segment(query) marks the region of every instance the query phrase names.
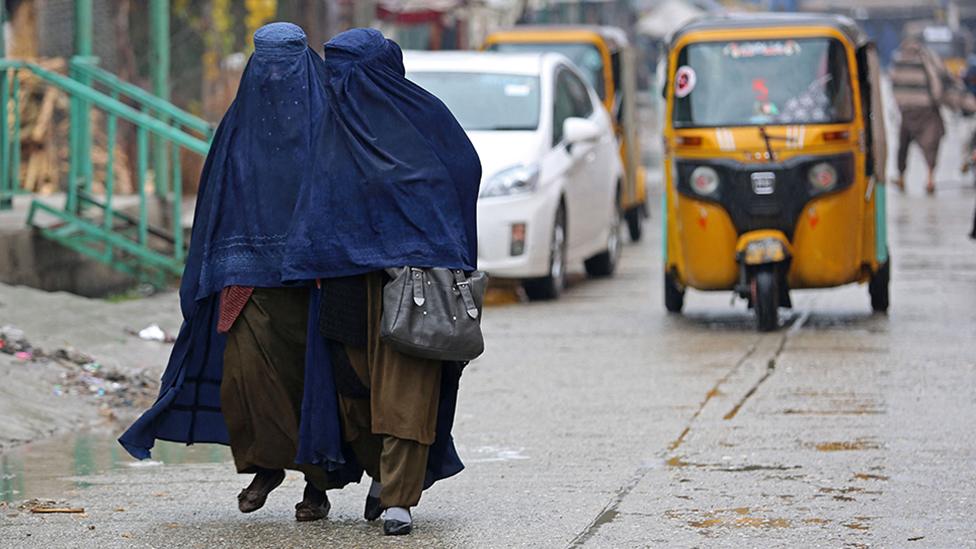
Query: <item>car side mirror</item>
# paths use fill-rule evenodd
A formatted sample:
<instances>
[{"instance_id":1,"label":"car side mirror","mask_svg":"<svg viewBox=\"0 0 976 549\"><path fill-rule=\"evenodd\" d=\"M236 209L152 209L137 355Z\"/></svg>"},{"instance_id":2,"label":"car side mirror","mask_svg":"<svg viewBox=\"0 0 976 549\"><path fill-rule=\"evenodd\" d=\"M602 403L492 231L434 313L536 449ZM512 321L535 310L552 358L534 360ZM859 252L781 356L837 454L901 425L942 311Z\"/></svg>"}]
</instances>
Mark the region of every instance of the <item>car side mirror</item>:
<instances>
[{"instance_id":1,"label":"car side mirror","mask_svg":"<svg viewBox=\"0 0 976 549\"><path fill-rule=\"evenodd\" d=\"M566 118L563 124L563 137L568 146L572 147L574 145L586 142L594 142L598 140L601 132L600 127L597 123L589 119L574 117Z\"/></svg>"}]
</instances>

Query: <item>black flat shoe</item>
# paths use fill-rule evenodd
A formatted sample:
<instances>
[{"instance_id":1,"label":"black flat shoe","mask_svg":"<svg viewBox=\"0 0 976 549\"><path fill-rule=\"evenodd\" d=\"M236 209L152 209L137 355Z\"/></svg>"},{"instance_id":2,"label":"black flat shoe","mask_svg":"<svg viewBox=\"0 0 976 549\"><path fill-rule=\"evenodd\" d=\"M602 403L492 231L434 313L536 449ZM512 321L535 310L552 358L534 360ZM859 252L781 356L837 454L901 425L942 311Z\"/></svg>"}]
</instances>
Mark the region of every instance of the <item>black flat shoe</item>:
<instances>
[{"instance_id":1,"label":"black flat shoe","mask_svg":"<svg viewBox=\"0 0 976 549\"><path fill-rule=\"evenodd\" d=\"M403 522L396 520L385 520L383 527L385 536L397 536L410 534L412 530L412 522Z\"/></svg>"},{"instance_id":2,"label":"black flat shoe","mask_svg":"<svg viewBox=\"0 0 976 549\"><path fill-rule=\"evenodd\" d=\"M381 516L383 509L381 506L379 498L373 497L368 495L366 498L364 510L364 520L371 521L377 520Z\"/></svg>"},{"instance_id":3,"label":"black flat shoe","mask_svg":"<svg viewBox=\"0 0 976 549\"><path fill-rule=\"evenodd\" d=\"M261 470L256 474L250 485L241 491L238 496L239 510L243 513L249 513L257 510L263 507L269 494L282 483L285 477L285 472L282 470Z\"/></svg>"},{"instance_id":4,"label":"black flat shoe","mask_svg":"<svg viewBox=\"0 0 976 549\"><path fill-rule=\"evenodd\" d=\"M331 505L325 492L317 489L312 485L307 483L304 491L303 500L294 506L296 510L295 515L296 520L300 522L307 522L319 520L327 518Z\"/></svg>"}]
</instances>

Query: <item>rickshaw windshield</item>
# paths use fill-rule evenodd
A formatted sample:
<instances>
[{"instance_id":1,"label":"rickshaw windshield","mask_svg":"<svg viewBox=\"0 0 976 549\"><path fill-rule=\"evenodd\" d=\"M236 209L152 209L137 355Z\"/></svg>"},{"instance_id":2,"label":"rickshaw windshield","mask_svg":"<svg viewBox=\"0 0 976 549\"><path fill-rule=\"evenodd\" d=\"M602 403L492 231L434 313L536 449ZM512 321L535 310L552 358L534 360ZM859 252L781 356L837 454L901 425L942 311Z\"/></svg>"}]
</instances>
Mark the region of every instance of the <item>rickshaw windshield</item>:
<instances>
[{"instance_id":1,"label":"rickshaw windshield","mask_svg":"<svg viewBox=\"0 0 976 549\"><path fill-rule=\"evenodd\" d=\"M505 42L492 44L489 48L490 51L513 53L522 53L529 52L533 53L552 52L558 53L566 56L580 69L589 84L594 88L601 100L605 99L604 70L604 63L601 53L595 45L587 43L556 42L548 43L537 43L533 42L519 43L510 43Z\"/></svg>"},{"instance_id":2,"label":"rickshaw windshield","mask_svg":"<svg viewBox=\"0 0 976 549\"><path fill-rule=\"evenodd\" d=\"M753 41L707 42L688 45L680 51L676 69L672 76L674 80L674 98L673 121L675 127L700 127L803 124L845 122L853 119L853 105L847 57L842 44L833 38Z\"/></svg>"}]
</instances>

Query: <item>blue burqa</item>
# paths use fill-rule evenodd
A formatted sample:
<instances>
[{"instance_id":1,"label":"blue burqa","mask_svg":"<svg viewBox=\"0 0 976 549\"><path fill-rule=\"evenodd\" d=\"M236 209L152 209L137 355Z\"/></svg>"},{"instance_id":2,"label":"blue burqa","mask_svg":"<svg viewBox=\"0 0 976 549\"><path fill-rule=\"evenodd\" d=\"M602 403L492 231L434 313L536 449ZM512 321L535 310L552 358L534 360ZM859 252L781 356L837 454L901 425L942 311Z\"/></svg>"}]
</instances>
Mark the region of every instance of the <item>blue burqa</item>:
<instances>
[{"instance_id":1,"label":"blue burqa","mask_svg":"<svg viewBox=\"0 0 976 549\"><path fill-rule=\"evenodd\" d=\"M441 102L404 78L400 49L376 31L357 29L340 34L326 46L327 63L308 48L302 29L287 23L272 23L254 33L255 51L247 65L236 97L217 130L202 174L188 258L179 292L184 321L162 380L158 400L119 439L133 457L147 459L156 439L190 443L229 443L229 438L219 406L225 336L216 333L220 290L229 285L276 287L406 265L475 268L476 242L475 210L481 163L462 130ZM304 391L297 462L321 465L340 483L358 480L363 472L342 441L335 388L326 340L318 332L318 291L311 291ZM426 485L463 469L451 437L460 367L445 362L435 442L430 450Z\"/></svg>"}]
</instances>

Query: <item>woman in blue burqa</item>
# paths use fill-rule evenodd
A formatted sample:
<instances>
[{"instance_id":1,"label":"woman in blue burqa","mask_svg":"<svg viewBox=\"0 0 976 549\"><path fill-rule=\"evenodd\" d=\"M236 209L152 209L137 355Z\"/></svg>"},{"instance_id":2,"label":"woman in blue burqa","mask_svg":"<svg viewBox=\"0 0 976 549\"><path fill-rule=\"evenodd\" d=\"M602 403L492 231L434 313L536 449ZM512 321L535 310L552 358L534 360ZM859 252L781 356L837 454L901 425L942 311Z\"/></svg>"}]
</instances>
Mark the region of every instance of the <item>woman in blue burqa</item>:
<instances>
[{"instance_id":1,"label":"woman in blue burqa","mask_svg":"<svg viewBox=\"0 0 976 549\"><path fill-rule=\"evenodd\" d=\"M406 534L413 528L410 508L416 505L423 489L462 470L451 436L461 365L413 358L391 350L378 337L385 269L408 266L475 270L477 245L475 207L480 179L480 161L460 126L440 101L405 78L400 48L375 30L353 29L326 43L324 63L308 46L300 27L278 22L259 29L254 35L255 51L243 75L237 97L218 128L202 175L187 263L179 292L184 322L162 379L159 399L119 440L134 457L146 459L156 439L230 444L238 472L255 476L237 498L241 512L258 510L289 468L305 473L306 491L296 510L297 520L323 519L330 509L325 491L360 480L363 470L373 479L363 514L370 521L384 513L386 534Z\"/></svg>"}]
</instances>

